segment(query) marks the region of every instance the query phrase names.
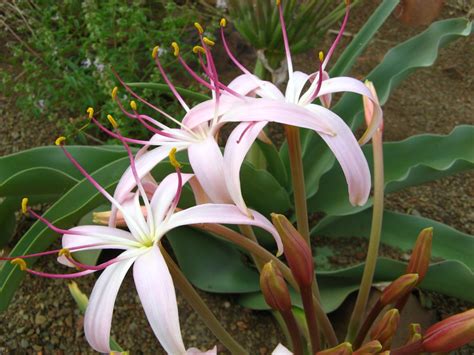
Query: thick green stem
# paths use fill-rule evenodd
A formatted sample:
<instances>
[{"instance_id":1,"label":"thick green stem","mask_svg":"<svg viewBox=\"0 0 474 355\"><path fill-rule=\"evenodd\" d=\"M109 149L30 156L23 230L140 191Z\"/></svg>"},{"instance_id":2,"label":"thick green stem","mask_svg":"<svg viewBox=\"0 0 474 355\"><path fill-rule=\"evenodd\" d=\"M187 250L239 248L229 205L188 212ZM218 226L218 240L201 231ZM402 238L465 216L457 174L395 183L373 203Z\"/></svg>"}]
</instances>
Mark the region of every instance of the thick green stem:
<instances>
[{"instance_id":1,"label":"thick green stem","mask_svg":"<svg viewBox=\"0 0 474 355\"><path fill-rule=\"evenodd\" d=\"M374 186L373 209L371 230L367 256L361 283L358 295L349 324L347 334L346 340L352 342L360 326L365 313L366 308L375 270L379 247L381 234L383 213L384 189L384 176L383 153L382 132L379 128L372 139L374 166Z\"/></svg>"},{"instance_id":2,"label":"thick green stem","mask_svg":"<svg viewBox=\"0 0 474 355\"><path fill-rule=\"evenodd\" d=\"M313 354L319 351L320 346L319 341L319 333L317 321L314 304L313 297L312 289L309 285L308 287L302 287L300 290L302 300L305 313L306 320L309 332L312 350Z\"/></svg>"},{"instance_id":3,"label":"thick green stem","mask_svg":"<svg viewBox=\"0 0 474 355\"><path fill-rule=\"evenodd\" d=\"M295 318L291 310L285 312L281 312L282 317L285 323L291 338L293 354L296 355L303 355L303 345L301 339L301 335Z\"/></svg>"},{"instance_id":4,"label":"thick green stem","mask_svg":"<svg viewBox=\"0 0 474 355\"><path fill-rule=\"evenodd\" d=\"M250 254L264 262L273 261L278 267L287 281L298 293L300 289L293 276L288 266L279 259L255 242L232 230L224 226L216 224L197 224L192 226L212 233L219 237L231 242L247 250ZM315 310L319 324L328 344L332 347L336 346L338 342L334 329L322 307L319 300L313 293L313 298Z\"/></svg>"},{"instance_id":5,"label":"thick green stem","mask_svg":"<svg viewBox=\"0 0 474 355\"><path fill-rule=\"evenodd\" d=\"M286 125L285 130L288 146L292 182L294 197L296 218L297 220L297 229L310 246L309 228L306 198L304 176L299 128L297 127Z\"/></svg>"},{"instance_id":6,"label":"thick green stem","mask_svg":"<svg viewBox=\"0 0 474 355\"><path fill-rule=\"evenodd\" d=\"M181 292L187 301L199 315L207 326L221 343L233 354L248 354L248 352L224 329L220 323L183 274L171 257L162 246L160 248L173 279L175 285Z\"/></svg>"}]
</instances>

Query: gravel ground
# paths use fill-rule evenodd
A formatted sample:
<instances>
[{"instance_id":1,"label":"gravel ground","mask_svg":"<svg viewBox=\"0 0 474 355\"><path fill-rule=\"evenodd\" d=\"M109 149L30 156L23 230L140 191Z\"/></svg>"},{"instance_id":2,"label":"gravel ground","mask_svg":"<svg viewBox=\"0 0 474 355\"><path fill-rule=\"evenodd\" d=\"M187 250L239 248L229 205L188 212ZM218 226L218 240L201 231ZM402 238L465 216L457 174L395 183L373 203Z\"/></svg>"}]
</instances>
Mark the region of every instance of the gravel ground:
<instances>
[{"instance_id":1,"label":"gravel ground","mask_svg":"<svg viewBox=\"0 0 474 355\"><path fill-rule=\"evenodd\" d=\"M474 63L474 39L472 37L457 42L442 50L438 61L433 67L417 71L397 89L385 107L385 140L401 140L411 135L427 132L447 134L455 125L463 123L474 124L474 98L468 93L473 92ZM8 310L0 315L0 353L92 353L84 338L82 326L83 318L69 295L65 281L36 278L27 275ZM390 195L386 207L397 211L414 213L440 221L473 235L474 172L457 175ZM214 295L201 293L206 301L234 336L248 345L252 354L267 354L282 337L269 313L248 311L237 305L231 295ZM160 349L147 324L131 278L127 277L119 293L114 315L113 332L116 340L124 347L140 353L160 353ZM58 133L54 125L42 121L36 130L31 129L31 123L16 112L12 102L0 97L0 112L5 119L0 129L0 154L6 154L30 147L49 144ZM403 26L392 18L386 23L374 42L354 68L353 75L361 78L380 60L387 49L421 30ZM179 297L181 323L186 346L211 347L217 342L186 303ZM444 296L429 294L439 319L472 306ZM367 6L354 11L348 32L355 32L359 25L363 23L377 2L369 0ZM44 259L37 264L38 269L59 271L53 259ZM94 282L94 276L78 280L78 284L85 293L89 293ZM460 13L450 5L455 5L456 1L449 1L441 16L449 18ZM314 58L313 54L300 57L297 63L300 69L305 69L305 63ZM341 248L340 256L345 257L348 264L360 260L363 256L353 258ZM384 248L384 253L395 256L399 251Z\"/></svg>"}]
</instances>

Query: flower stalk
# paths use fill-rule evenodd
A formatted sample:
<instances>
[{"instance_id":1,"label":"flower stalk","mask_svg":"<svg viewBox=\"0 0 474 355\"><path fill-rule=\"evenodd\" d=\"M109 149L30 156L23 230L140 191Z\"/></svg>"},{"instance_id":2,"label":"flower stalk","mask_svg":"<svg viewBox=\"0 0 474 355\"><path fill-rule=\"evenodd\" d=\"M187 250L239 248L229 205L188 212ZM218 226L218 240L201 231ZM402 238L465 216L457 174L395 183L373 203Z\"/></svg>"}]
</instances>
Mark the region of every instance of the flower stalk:
<instances>
[{"instance_id":1,"label":"flower stalk","mask_svg":"<svg viewBox=\"0 0 474 355\"><path fill-rule=\"evenodd\" d=\"M379 126L374 134L372 138L372 143L374 167L374 185L373 208L371 229L368 250L361 283L358 295L348 327L346 340L350 342L354 340L357 333L361 325L366 308L375 270L380 242L382 226L384 197L384 174L383 151L383 127ZM372 103L364 98L364 107L366 118L367 126L370 126L371 120L373 119L372 115L374 111ZM377 97L373 83L366 82L373 95Z\"/></svg>"}]
</instances>

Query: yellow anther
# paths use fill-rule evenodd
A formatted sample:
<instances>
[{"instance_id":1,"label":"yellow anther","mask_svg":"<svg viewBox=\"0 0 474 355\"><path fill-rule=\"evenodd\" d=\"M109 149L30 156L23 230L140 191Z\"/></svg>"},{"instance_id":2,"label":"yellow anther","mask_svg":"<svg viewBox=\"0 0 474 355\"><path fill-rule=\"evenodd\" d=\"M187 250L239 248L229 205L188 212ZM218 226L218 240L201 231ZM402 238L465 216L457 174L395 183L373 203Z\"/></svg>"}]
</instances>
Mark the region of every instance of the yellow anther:
<instances>
[{"instance_id":1,"label":"yellow anther","mask_svg":"<svg viewBox=\"0 0 474 355\"><path fill-rule=\"evenodd\" d=\"M215 44L215 42L206 37L203 37L203 41L206 45L210 46L214 46Z\"/></svg>"},{"instance_id":2,"label":"yellow anther","mask_svg":"<svg viewBox=\"0 0 474 355\"><path fill-rule=\"evenodd\" d=\"M118 87L114 87L111 93L111 96L113 100L115 100L117 95L118 89Z\"/></svg>"},{"instance_id":3,"label":"yellow anther","mask_svg":"<svg viewBox=\"0 0 474 355\"><path fill-rule=\"evenodd\" d=\"M137 111L137 105L135 101L133 99L130 103L130 106L133 111Z\"/></svg>"},{"instance_id":4,"label":"yellow anther","mask_svg":"<svg viewBox=\"0 0 474 355\"><path fill-rule=\"evenodd\" d=\"M94 113L94 109L92 107L88 107L86 111L88 115L88 118L91 119L93 118Z\"/></svg>"},{"instance_id":5,"label":"yellow anther","mask_svg":"<svg viewBox=\"0 0 474 355\"><path fill-rule=\"evenodd\" d=\"M346 6L350 6L350 2L351 4L350 0L345 0L345 4Z\"/></svg>"},{"instance_id":6,"label":"yellow anther","mask_svg":"<svg viewBox=\"0 0 474 355\"><path fill-rule=\"evenodd\" d=\"M72 257L71 256L70 250L67 248L63 248L58 252L58 256L64 256L68 258Z\"/></svg>"},{"instance_id":7,"label":"yellow anther","mask_svg":"<svg viewBox=\"0 0 474 355\"><path fill-rule=\"evenodd\" d=\"M159 49L159 46L155 46L152 51L152 58L155 59L157 57Z\"/></svg>"},{"instance_id":8,"label":"yellow anther","mask_svg":"<svg viewBox=\"0 0 474 355\"><path fill-rule=\"evenodd\" d=\"M173 55L174 53L174 56L178 57L180 52L180 49L178 44L176 43L178 42L173 42L171 45L174 50Z\"/></svg>"},{"instance_id":9,"label":"yellow anther","mask_svg":"<svg viewBox=\"0 0 474 355\"><path fill-rule=\"evenodd\" d=\"M22 199L21 204L21 210L23 214L27 214L28 210L28 200L29 202L28 197L27 199L26 197Z\"/></svg>"},{"instance_id":10,"label":"yellow anther","mask_svg":"<svg viewBox=\"0 0 474 355\"><path fill-rule=\"evenodd\" d=\"M319 59L322 63L324 60L324 53L325 52L321 51L319 53Z\"/></svg>"},{"instance_id":11,"label":"yellow anther","mask_svg":"<svg viewBox=\"0 0 474 355\"><path fill-rule=\"evenodd\" d=\"M224 18L223 17L220 21L220 26L222 27L226 27L227 23L227 20Z\"/></svg>"},{"instance_id":12,"label":"yellow anther","mask_svg":"<svg viewBox=\"0 0 474 355\"><path fill-rule=\"evenodd\" d=\"M66 140L66 137L62 136L58 137L55 141L55 145L59 146L63 144Z\"/></svg>"},{"instance_id":13,"label":"yellow anther","mask_svg":"<svg viewBox=\"0 0 474 355\"><path fill-rule=\"evenodd\" d=\"M276 4L278 7L281 3L281 0L276 0Z\"/></svg>"},{"instance_id":14,"label":"yellow anther","mask_svg":"<svg viewBox=\"0 0 474 355\"><path fill-rule=\"evenodd\" d=\"M197 22L195 22L194 25L197 30L199 33L200 34L202 35L204 32L204 30L202 26Z\"/></svg>"},{"instance_id":15,"label":"yellow anther","mask_svg":"<svg viewBox=\"0 0 474 355\"><path fill-rule=\"evenodd\" d=\"M198 54L196 53L200 53L205 54L206 52L206 50L201 46L194 46L193 49L193 53Z\"/></svg>"},{"instance_id":16,"label":"yellow anther","mask_svg":"<svg viewBox=\"0 0 474 355\"><path fill-rule=\"evenodd\" d=\"M19 266L21 271L25 271L27 269L27 265L25 261L23 259L19 258L14 258L16 259L11 260L11 264Z\"/></svg>"},{"instance_id":17,"label":"yellow anther","mask_svg":"<svg viewBox=\"0 0 474 355\"><path fill-rule=\"evenodd\" d=\"M177 149L176 148L172 148L169 154L169 159L171 164L174 168L179 169L183 166L177 161L176 156Z\"/></svg>"},{"instance_id":18,"label":"yellow anther","mask_svg":"<svg viewBox=\"0 0 474 355\"><path fill-rule=\"evenodd\" d=\"M114 128L118 128L118 125L115 119L109 114L108 116L107 114L107 118L113 127Z\"/></svg>"}]
</instances>

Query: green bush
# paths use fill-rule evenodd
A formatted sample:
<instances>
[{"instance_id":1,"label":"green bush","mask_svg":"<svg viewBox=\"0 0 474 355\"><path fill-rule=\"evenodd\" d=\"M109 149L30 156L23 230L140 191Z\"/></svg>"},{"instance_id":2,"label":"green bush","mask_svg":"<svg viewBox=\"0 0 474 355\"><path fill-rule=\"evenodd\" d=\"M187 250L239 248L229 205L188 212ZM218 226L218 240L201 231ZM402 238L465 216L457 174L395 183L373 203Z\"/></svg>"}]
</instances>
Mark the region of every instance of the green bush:
<instances>
[{"instance_id":1,"label":"green bush","mask_svg":"<svg viewBox=\"0 0 474 355\"><path fill-rule=\"evenodd\" d=\"M157 44L162 44L166 49L172 41L183 37L182 29L190 29L194 11L192 7L165 0L67 0L58 2L54 0L27 1L21 0L4 5L4 25L10 35L7 45L12 55L8 59L13 67L21 69L22 74L18 79L10 73L2 73L3 92L14 96L18 107L26 118L46 119L58 122L69 134L77 127L82 126L86 108L91 106L102 111L102 116L108 113L116 114L125 134L144 135L140 127L129 120L120 119L119 111L110 98L110 91L117 83L111 72L112 67L127 81L162 81L150 55L151 49ZM177 113L178 107L175 102L166 96L154 96L153 91L140 91L159 106L165 107L170 113ZM177 63L172 55L163 55L161 61L170 70Z\"/></svg>"}]
</instances>

